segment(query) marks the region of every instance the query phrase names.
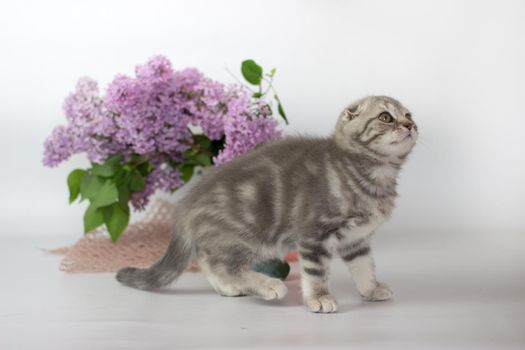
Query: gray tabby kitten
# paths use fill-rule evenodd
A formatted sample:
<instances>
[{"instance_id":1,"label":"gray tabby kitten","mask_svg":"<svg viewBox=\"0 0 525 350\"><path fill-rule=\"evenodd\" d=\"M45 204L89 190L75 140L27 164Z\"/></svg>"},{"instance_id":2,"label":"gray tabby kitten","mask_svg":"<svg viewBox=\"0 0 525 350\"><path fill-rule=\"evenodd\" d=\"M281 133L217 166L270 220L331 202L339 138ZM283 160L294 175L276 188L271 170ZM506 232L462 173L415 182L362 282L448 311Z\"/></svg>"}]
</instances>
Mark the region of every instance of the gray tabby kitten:
<instances>
[{"instance_id":1,"label":"gray tabby kitten","mask_svg":"<svg viewBox=\"0 0 525 350\"><path fill-rule=\"evenodd\" d=\"M184 270L194 255L211 284L219 294L226 296L254 295L267 300L283 298L288 290L282 281L251 270L255 263L274 257L282 258L285 252L295 249L299 251L304 302L310 311L326 313L337 311L336 299L330 294L328 283L328 270L330 257L336 252L347 264L361 297L367 301L389 300L393 294L389 288L376 280L369 242L370 235L391 215L396 195L396 179L402 164L415 144L418 133L417 128L408 110L394 99L382 96L373 96L361 99L344 109L337 122L335 133L329 138L288 137L265 144L230 162L210 170L179 203L176 213L176 225L173 238L164 256L148 269L124 268L117 273L117 280L126 285L142 289L155 289L173 282Z\"/></svg>"}]
</instances>

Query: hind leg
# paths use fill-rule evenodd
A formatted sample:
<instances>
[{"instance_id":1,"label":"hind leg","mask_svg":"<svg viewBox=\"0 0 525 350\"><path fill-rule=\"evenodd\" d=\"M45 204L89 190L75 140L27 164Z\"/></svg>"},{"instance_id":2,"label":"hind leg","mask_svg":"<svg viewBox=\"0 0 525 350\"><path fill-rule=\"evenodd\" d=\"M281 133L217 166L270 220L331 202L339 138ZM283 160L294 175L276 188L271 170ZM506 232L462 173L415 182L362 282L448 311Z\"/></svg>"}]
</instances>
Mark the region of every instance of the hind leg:
<instances>
[{"instance_id":1,"label":"hind leg","mask_svg":"<svg viewBox=\"0 0 525 350\"><path fill-rule=\"evenodd\" d=\"M267 300L281 299L287 294L287 288L281 280L269 277L261 273L253 271L247 271L237 275L221 274L214 272L208 274L208 279L218 293L224 296L237 296L252 295Z\"/></svg>"},{"instance_id":2,"label":"hind leg","mask_svg":"<svg viewBox=\"0 0 525 350\"><path fill-rule=\"evenodd\" d=\"M218 258L215 249L215 254L199 254L198 257L200 267L207 276L209 282L220 295L227 296L234 296L253 295L267 300L280 299L284 297L287 292L287 288L281 280L269 277L259 272L251 271L254 259L250 252L246 251L246 247L241 253L233 248L228 248L229 254L223 255L228 258L222 259Z\"/></svg>"},{"instance_id":3,"label":"hind leg","mask_svg":"<svg viewBox=\"0 0 525 350\"><path fill-rule=\"evenodd\" d=\"M246 271L241 277L241 284L244 285L244 292L249 295L253 295L267 300L281 299L285 296L287 292L287 288L285 284L279 279L270 277L258 272L252 271Z\"/></svg>"},{"instance_id":4,"label":"hind leg","mask_svg":"<svg viewBox=\"0 0 525 350\"><path fill-rule=\"evenodd\" d=\"M331 294L329 290L328 280L329 270L329 263L331 256L330 252L325 247L323 242L302 242L299 246L299 251L301 270L301 283L304 303L310 311L318 313L331 313L337 311L337 304L336 300Z\"/></svg>"}]
</instances>

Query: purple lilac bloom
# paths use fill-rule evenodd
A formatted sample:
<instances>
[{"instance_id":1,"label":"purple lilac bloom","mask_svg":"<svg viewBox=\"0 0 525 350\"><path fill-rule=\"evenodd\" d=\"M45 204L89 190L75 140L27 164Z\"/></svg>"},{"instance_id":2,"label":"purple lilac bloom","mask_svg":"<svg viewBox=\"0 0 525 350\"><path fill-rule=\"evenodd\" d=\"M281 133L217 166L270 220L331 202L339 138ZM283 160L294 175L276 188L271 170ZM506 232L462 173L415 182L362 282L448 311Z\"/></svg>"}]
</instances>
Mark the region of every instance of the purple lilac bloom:
<instances>
[{"instance_id":1,"label":"purple lilac bloom","mask_svg":"<svg viewBox=\"0 0 525 350\"><path fill-rule=\"evenodd\" d=\"M176 169L173 168L165 163L162 163L155 167L151 174L147 177L144 191L132 194L131 202L134 208L138 210L142 210L145 208L149 201L150 196L158 189L163 191L168 192L183 185L184 183L180 177L181 173Z\"/></svg>"},{"instance_id":2,"label":"purple lilac bloom","mask_svg":"<svg viewBox=\"0 0 525 350\"><path fill-rule=\"evenodd\" d=\"M180 172L168 165L166 161L180 162L184 151L191 147L193 141L189 125L201 128L204 135L213 140L226 139L225 147L213 160L215 165L222 164L252 149L259 144L279 137L278 122L271 117L271 110L264 100L253 101L249 90L237 85L226 86L206 77L195 68L174 71L169 60L162 56L155 56L142 65L136 66L134 78L118 74L107 88L105 97L100 96L97 82L85 76L79 80L74 91L66 98L63 106L68 125L55 128L44 144L44 166L55 166L66 160L73 154L86 152L92 162L102 162L111 155L120 154L127 158L133 154L149 157L154 167L152 173L147 176L145 190L132 196L132 205L139 210L144 208L152 194L158 189L166 191L179 187L183 184Z\"/></svg>"},{"instance_id":3,"label":"purple lilac bloom","mask_svg":"<svg viewBox=\"0 0 525 350\"><path fill-rule=\"evenodd\" d=\"M152 58L144 65L137 65L135 70L137 78L142 81L153 84L160 83L164 83L170 81L173 77L174 72L171 66L171 62L165 57L160 55Z\"/></svg>"},{"instance_id":4,"label":"purple lilac bloom","mask_svg":"<svg viewBox=\"0 0 525 350\"><path fill-rule=\"evenodd\" d=\"M68 159L72 154L72 141L69 133L66 127L62 126L57 126L53 131L50 137L47 138L44 143L44 154L43 165L50 167L54 167L63 161Z\"/></svg>"},{"instance_id":5,"label":"purple lilac bloom","mask_svg":"<svg viewBox=\"0 0 525 350\"><path fill-rule=\"evenodd\" d=\"M51 136L46 139L44 146L44 157L43 164L50 166L55 166L67 159L70 155L83 152L87 152L91 161L101 161L111 154L109 150L114 154L122 151L122 147L116 147L116 144L109 139L105 141L97 136L97 130L100 128L103 117L106 112L102 100L99 96L98 87L97 83L93 80L82 76L79 80L73 93L66 97L63 107L68 123L66 127L59 127L54 130Z\"/></svg>"},{"instance_id":6,"label":"purple lilac bloom","mask_svg":"<svg viewBox=\"0 0 525 350\"><path fill-rule=\"evenodd\" d=\"M246 153L262 143L278 138L281 134L277 127L278 123L275 119L267 117L258 117L250 120L241 116L237 117L227 118L225 125L226 143L225 147L213 160L215 165L219 165L229 161L240 155Z\"/></svg>"}]
</instances>

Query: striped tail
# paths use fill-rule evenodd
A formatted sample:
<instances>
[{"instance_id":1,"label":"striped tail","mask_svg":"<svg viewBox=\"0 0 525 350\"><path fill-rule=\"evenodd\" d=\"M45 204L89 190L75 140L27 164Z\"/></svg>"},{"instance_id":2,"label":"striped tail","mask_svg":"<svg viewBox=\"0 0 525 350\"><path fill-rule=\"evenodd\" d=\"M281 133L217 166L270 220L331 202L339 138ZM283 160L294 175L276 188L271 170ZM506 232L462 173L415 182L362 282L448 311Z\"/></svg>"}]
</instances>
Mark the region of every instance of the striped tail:
<instances>
[{"instance_id":1,"label":"striped tail","mask_svg":"<svg viewBox=\"0 0 525 350\"><path fill-rule=\"evenodd\" d=\"M163 257L149 268L143 269L128 267L122 269L117 272L116 279L123 284L132 287L145 290L154 290L169 284L182 274L188 265L192 256L193 244L188 238L183 235L175 234L170 243Z\"/></svg>"}]
</instances>

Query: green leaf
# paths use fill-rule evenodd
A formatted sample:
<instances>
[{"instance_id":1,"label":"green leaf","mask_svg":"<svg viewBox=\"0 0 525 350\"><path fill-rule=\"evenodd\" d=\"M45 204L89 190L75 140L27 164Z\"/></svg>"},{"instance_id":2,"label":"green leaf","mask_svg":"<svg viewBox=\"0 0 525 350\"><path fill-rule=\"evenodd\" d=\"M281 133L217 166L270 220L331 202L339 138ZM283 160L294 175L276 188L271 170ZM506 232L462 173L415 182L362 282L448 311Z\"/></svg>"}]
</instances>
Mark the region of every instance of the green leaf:
<instances>
[{"instance_id":1,"label":"green leaf","mask_svg":"<svg viewBox=\"0 0 525 350\"><path fill-rule=\"evenodd\" d=\"M134 163L135 162L139 162L141 158L142 157L143 157L142 155L134 154L133 153L130 157L130 161Z\"/></svg>"},{"instance_id":2,"label":"green leaf","mask_svg":"<svg viewBox=\"0 0 525 350\"><path fill-rule=\"evenodd\" d=\"M116 186L111 179L107 179L100 188L96 195L92 201L92 205L99 207L103 207L118 201L119 194Z\"/></svg>"},{"instance_id":3,"label":"green leaf","mask_svg":"<svg viewBox=\"0 0 525 350\"><path fill-rule=\"evenodd\" d=\"M249 59L242 62L241 69L242 74L245 79L250 83L254 85L260 85L263 74L263 69L257 64L253 60Z\"/></svg>"},{"instance_id":4,"label":"green leaf","mask_svg":"<svg viewBox=\"0 0 525 350\"><path fill-rule=\"evenodd\" d=\"M278 103L278 112L284 120L286 124L289 124L288 120L281 103L280 100L276 94L275 97L275 98Z\"/></svg>"},{"instance_id":5,"label":"green leaf","mask_svg":"<svg viewBox=\"0 0 525 350\"><path fill-rule=\"evenodd\" d=\"M183 153L183 157L188 158L190 158L194 156L198 153L198 150L196 148L192 148L184 152Z\"/></svg>"},{"instance_id":6,"label":"green leaf","mask_svg":"<svg viewBox=\"0 0 525 350\"><path fill-rule=\"evenodd\" d=\"M92 173L99 176L106 177L111 177L121 168L120 161L123 157L120 155L115 155L108 158L102 165L95 163L92 164Z\"/></svg>"},{"instance_id":7,"label":"green leaf","mask_svg":"<svg viewBox=\"0 0 525 350\"><path fill-rule=\"evenodd\" d=\"M146 176L153 170L153 166L148 162L144 163L143 163L137 166L137 170L144 176Z\"/></svg>"},{"instance_id":8,"label":"green leaf","mask_svg":"<svg viewBox=\"0 0 525 350\"><path fill-rule=\"evenodd\" d=\"M286 124L289 124L288 120L285 113L281 103L278 103L278 112L284 120Z\"/></svg>"},{"instance_id":9,"label":"green leaf","mask_svg":"<svg viewBox=\"0 0 525 350\"><path fill-rule=\"evenodd\" d=\"M124 184L118 187L119 195L119 204L120 204L122 208L126 208L131 197L131 192L129 189L127 184Z\"/></svg>"},{"instance_id":10,"label":"green leaf","mask_svg":"<svg viewBox=\"0 0 525 350\"><path fill-rule=\"evenodd\" d=\"M91 204L86 211L84 215L83 222L84 220L84 233L86 233L90 232L104 223L104 216L103 209L97 207L92 204Z\"/></svg>"},{"instance_id":11,"label":"green leaf","mask_svg":"<svg viewBox=\"0 0 525 350\"><path fill-rule=\"evenodd\" d=\"M181 174L181 178L184 182L188 182L191 178L193 176L194 166L194 165L185 164L180 168Z\"/></svg>"},{"instance_id":12,"label":"green leaf","mask_svg":"<svg viewBox=\"0 0 525 350\"><path fill-rule=\"evenodd\" d=\"M276 70L276 68L272 68L270 72L270 76L272 77L275 76Z\"/></svg>"},{"instance_id":13,"label":"green leaf","mask_svg":"<svg viewBox=\"0 0 525 350\"><path fill-rule=\"evenodd\" d=\"M257 264L253 266L252 271L260 272L274 278L279 278L283 280L287 277L290 271L290 265L286 261L282 261L278 259L270 259L272 260L265 261Z\"/></svg>"},{"instance_id":14,"label":"green leaf","mask_svg":"<svg viewBox=\"0 0 525 350\"><path fill-rule=\"evenodd\" d=\"M111 204L111 206L104 208L104 220L109 233L113 242L115 242L125 229L128 226L130 213L129 212L129 207L123 208L117 203Z\"/></svg>"},{"instance_id":15,"label":"green leaf","mask_svg":"<svg viewBox=\"0 0 525 350\"><path fill-rule=\"evenodd\" d=\"M184 164L195 166L195 165L199 165L199 164L196 159L192 158L193 159L186 159L184 162Z\"/></svg>"},{"instance_id":16,"label":"green leaf","mask_svg":"<svg viewBox=\"0 0 525 350\"><path fill-rule=\"evenodd\" d=\"M69 203L72 203L78 196L80 192L80 185L82 177L87 173L85 170L81 169L75 169L68 175L67 182L69 190Z\"/></svg>"},{"instance_id":17,"label":"green leaf","mask_svg":"<svg viewBox=\"0 0 525 350\"><path fill-rule=\"evenodd\" d=\"M211 141L209 138L202 134L196 134L194 135L193 135L195 143L196 143L200 144L203 148L208 149L211 145Z\"/></svg>"},{"instance_id":18,"label":"green leaf","mask_svg":"<svg viewBox=\"0 0 525 350\"><path fill-rule=\"evenodd\" d=\"M253 99L254 98L258 98L262 97L262 93L260 92L256 92L252 94Z\"/></svg>"},{"instance_id":19,"label":"green leaf","mask_svg":"<svg viewBox=\"0 0 525 350\"><path fill-rule=\"evenodd\" d=\"M145 186L145 180L141 173L138 171L134 171L131 178L130 183L130 188L132 192L140 192L144 190Z\"/></svg>"},{"instance_id":20,"label":"green leaf","mask_svg":"<svg viewBox=\"0 0 525 350\"><path fill-rule=\"evenodd\" d=\"M120 164L120 163L123 158L124 157L120 154L115 154L115 155L108 157L104 163L105 164L110 164L108 163L115 164Z\"/></svg>"},{"instance_id":21,"label":"green leaf","mask_svg":"<svg viewBox=\"0 0 525 350\"><path fill-rule=\"evenodd\" d=\"M211 161L210 157L204 154L198 154L196 157L197 162L201 165L203 166L207 166L211 165Z\"/></svg>"},{"instance_id":22,"label":"green leaf","mask_svg":"<svg viewBox=\"0 0 525 350\"><path fill-rule=\"evenodd\" d=\"M81 178L80 187L80 192L83 199L88 199L93 200L97 195L101 188L103 183L103 179L97 176L92 174L87 173Z\"/></svg>"},{"instance_id":23,"label":"green leaf","mask_svg":"<svg viewBox=\"0 0 525 350\"><path fill-rule=\"evenodd\" d=\"M113 181L117 186L118 187L124 183L127 183L129 180L129 172L123 169L125 168L122 167L118 169L118 170L113 177L112 176Z\"/></svg>"}]
</instances>

